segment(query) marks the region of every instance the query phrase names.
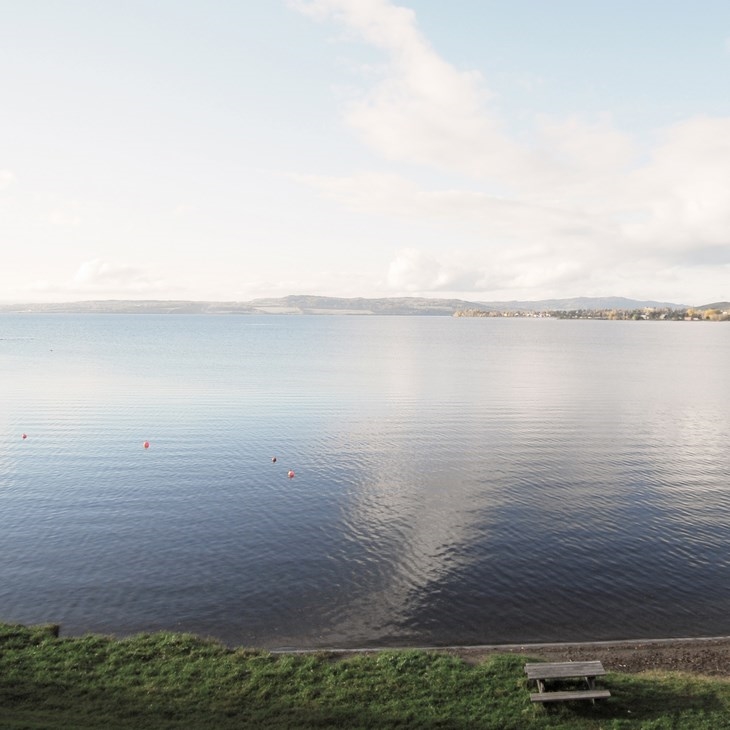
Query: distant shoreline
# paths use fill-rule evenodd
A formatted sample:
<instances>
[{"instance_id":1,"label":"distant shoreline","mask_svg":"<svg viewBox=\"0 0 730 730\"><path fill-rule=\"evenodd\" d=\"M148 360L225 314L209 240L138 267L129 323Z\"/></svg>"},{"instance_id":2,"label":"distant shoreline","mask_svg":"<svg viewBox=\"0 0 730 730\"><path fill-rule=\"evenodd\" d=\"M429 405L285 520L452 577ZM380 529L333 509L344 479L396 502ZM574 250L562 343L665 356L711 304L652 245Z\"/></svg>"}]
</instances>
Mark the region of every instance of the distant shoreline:
<instances>
[{"instance_id":1,"label":"distant shoreline","mask_svg":"<svg viewBox=\"0 0 730 730\"><path fill-rule=\"evenodd\" d=\"M479 302L456 299L441 299L410 297L381 298L377 299L306 296L290 296L273 299L258 299L245 302L229 302L170 300L105 300L47 303L0 303L0 314L117 314L250 315L429 316L454 317L522 317L574 319L668 320L730 320L730 302L718 302L693 307L688 305L663 302L634 300L618 297L556 299L535 301Z\"/></svg>"}]
</instances>

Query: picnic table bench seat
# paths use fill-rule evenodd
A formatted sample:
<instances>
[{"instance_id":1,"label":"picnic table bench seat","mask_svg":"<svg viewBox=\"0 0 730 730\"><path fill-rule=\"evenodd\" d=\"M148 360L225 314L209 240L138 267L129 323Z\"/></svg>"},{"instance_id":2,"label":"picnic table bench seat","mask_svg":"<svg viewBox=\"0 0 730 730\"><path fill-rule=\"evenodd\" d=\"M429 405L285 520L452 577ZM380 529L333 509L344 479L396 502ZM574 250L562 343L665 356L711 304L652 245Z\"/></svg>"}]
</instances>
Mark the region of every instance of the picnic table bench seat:
<instances>
[{"instance_id":1,"label":"picnic table bench seat","mask_svg":"<svg viewBox=\"0 0 730 730\"><path fill-rule=\"evenodd\" d=\"M541 703L562 701L575 700L583 700L588 699L592 700L609 698L611 694L609 690L601 689L589 690L551 691L539 692L530 694L530 698L532 702L541 702Z\"/></svg>"}]
</instances>

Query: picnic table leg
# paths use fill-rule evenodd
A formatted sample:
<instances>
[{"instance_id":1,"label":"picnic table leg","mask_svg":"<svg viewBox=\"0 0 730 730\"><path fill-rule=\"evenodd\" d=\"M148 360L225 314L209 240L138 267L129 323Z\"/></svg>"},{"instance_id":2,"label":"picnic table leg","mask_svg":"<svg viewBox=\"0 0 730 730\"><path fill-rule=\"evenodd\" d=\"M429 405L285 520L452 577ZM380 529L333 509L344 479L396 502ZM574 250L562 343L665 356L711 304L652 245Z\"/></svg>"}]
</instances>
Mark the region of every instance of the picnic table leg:
<instances>
[{"instance_id":1,"label":"picnic table leg","mask_svg":"<svg viewBox=\"0 0 730 730\"><path fill-rule=\"evenodd\" d=\"M595 688L595 677L591 676L586 676L585 679L590 690L594 690ZM591 698L591 703L595 706L596 702L595 698Z\"/></svg>"}]
</instances>

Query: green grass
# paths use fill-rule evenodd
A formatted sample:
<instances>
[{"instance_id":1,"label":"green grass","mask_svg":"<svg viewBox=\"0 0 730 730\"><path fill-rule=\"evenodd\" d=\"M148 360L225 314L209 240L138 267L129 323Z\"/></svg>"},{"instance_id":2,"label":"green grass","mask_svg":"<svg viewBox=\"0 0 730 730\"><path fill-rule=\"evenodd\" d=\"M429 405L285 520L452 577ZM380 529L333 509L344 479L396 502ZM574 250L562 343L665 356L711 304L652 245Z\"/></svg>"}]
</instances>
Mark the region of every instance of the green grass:
<instances>
[{"instance_id":1,"label":"green grass","mask_svg":"<svg viewBox=\"0 0 730 730\"><path fill-rule=\"evenodd\" d=\"M670 673L646 675L609 674L602 683L613 692L610 700L595 705L585 702L546 707L531 704L523 668L526 656L496 655L476 667L449 655L417 651L387 651L342 659L329 655L273 655L260 651L234 650L189 634L158 633L119 640L93 635L77 638L57 638L50 628L0 625L0 728L53 730L57 728L121 730L128 728L379 728L535 730L550 728L713 730L730 727L730 682Z\"/></svg>"}]
</instances>

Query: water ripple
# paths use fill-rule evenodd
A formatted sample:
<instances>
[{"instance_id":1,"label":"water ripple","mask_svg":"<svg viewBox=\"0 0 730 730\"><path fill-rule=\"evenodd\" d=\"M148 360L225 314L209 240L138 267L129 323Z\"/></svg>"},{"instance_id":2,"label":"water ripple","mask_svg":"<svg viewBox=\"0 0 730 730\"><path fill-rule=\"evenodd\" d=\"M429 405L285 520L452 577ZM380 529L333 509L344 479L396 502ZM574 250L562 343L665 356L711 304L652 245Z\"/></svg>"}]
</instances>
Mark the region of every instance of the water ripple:
<instances>
[{"instance_id":1,"label":"water ripple","mask_svg":"<svg viewBox=\"0 0 730 730\"><path fill-rule=\"evenodd\" d=\"M466 328L447 318L102 318L0 318L0 399L0 619L27 622L60 621L67 632L184 629L260 646L492 643L726 633L730 598L730 560L725 549L730 520L730 456L725 446L730 419L730 347L724 329L668 326L646 330L640 323L485 321Z\"/></svg>"}]
</instances>

